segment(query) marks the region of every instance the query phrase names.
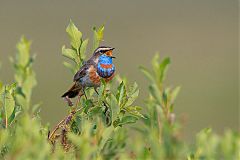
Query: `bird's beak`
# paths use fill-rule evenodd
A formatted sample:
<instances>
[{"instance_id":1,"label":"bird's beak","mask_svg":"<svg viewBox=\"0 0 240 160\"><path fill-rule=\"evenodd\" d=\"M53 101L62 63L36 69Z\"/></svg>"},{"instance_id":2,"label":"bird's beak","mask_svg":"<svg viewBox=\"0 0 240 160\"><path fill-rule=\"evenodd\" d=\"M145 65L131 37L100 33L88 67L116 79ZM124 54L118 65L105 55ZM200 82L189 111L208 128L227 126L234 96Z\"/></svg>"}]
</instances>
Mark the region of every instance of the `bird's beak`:
<instances>
[{"instance_id":1,"label":"bird's beak","mask_svg":"<svg viewBox=\"0 0 240 160\"><path fill-rule=\"evenodd\" d=\"M111 56L111 58L117 58L115 56ZM115 49L116 48L111 48L111 51Z\"/></svg>"},{"instance_id":2,"label":"bird's beak","mask_svg":"<svg viewBox=\"0 0 240 160\"><path fill-rule=\"evenodd\" d=\"M110 57L112 58L116 58L112 55L112 53L115 48L110 48L105 54Z\"/></svg>"}]
</instances>

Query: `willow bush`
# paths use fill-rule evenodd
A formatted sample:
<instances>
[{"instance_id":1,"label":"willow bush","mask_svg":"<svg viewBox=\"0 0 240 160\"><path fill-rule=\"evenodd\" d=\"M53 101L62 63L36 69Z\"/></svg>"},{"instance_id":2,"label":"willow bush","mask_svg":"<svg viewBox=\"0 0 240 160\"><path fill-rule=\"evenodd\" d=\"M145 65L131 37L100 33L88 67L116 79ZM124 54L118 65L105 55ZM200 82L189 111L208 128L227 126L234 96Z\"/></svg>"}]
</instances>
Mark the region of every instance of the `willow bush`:
<instances>
[{"instance_id":1,"label":"willow bush","mask_svg":"<svg viewBox=\"0 0 240 160\"><path fill-rule=\"evenodd\" d=\"M81 159L85 160L90 159L106 160L111 159L135 159L139 160L152 159L160 159L173 160L177 159L198 160L198 159L205 160L236 160L240 159L240 133L229 130L225 132L222 136L215 134L210 128L206 128L196 135L196 140L190 144L185 142L181 137L181 131L183 126L179 122L174 112L175 100L180 90L180 87L169 87L164 85L165 79L170 62L170 58L166 58L160 59L158 54L153 58L151 71L141 65L140 70L149 81L149 95L145 98L145 103L138 105L135 102L138 96L140 87L135 82L130 84L127 79L117 75L113 81L107 84L103 81L98 90L98 96L91 88L86 91L88 99L82 97L79 101L75 101L74 106L67 106L69 111L63 119L59 120L59 124L51 124L51 128L41 123L40 110L40 104L33 104L31 97L33 89L37 84L36 75L33 69L33 65L36 57L30 53L31 42L22 37L17 45L17 52L14 58L10 58L15 72L15 79L13 84L0 84L0 159L68 159ZM62 55L67 58L63 63L66 68L73 74L85 63L89 39L84 39L82 34L71 20L66 30L70 40L70 44L62 46ZM90 52L97 48L103 39L104 26L97 28L93 28L93 44Z\"/></svg>"}]
</instances>

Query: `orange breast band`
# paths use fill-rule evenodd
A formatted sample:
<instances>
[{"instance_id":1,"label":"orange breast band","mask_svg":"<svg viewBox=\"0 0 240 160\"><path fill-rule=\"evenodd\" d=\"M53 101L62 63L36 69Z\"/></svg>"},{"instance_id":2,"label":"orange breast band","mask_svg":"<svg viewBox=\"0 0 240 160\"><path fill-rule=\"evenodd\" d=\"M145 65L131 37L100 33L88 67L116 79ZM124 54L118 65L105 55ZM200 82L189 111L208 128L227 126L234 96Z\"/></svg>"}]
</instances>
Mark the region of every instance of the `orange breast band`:
<instances>
[{"instance_id":1,"label":"orange breast band","mask_svg":"<svg viewBox=\"0 0 240 160\"><path fill-rule=\"evenodd\" d=\"M111 68L112 68L112 64L100 64L102 68L106 69Z\"/></svg>"}]
</instances>

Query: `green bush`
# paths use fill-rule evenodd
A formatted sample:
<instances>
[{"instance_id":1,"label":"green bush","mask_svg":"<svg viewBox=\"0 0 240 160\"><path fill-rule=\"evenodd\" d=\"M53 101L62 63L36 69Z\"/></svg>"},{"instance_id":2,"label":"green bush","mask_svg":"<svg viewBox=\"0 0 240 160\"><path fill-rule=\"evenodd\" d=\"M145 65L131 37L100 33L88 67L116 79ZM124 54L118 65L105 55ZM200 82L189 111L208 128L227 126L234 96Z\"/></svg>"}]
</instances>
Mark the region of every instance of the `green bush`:
<instances>
[{"instance_id":1,"label":"green bush","mask_svg":"<svg viewBox=\"0 0 240 160\"><path fill-rule=\"evenodd\" d=\"M136 159L140 160L151 159L157 159L171 160L180 159L195 160L199 159L204 160L236 160L240 159L240 134L231 130L226 131L224 135L220 136L213 133L211 129L203 129L200 133L196 135L196 140L191 144L185 142L181 137L181 132L182 126L176 118L174 111L174 102L180 90L180 86L174 88L165 86L164 82L170 62L170 58L165 58L160 61L158 54L153 58L151 71L143 67L139 67L141 71L149 81L149 95L146 99L144 104L136 105L135 101L139 93L139 86L135 83L129 83L126 78L116 77L112 82L107 84L104 81L98 90L99 96L90 88L86 92L88 99L82 98L72 107L69 106L69 113L50 131L49 127L41 124L41 119L39 115L40 104L32 104L31 100L32 90L37 84L35 72L32 67L36 57L30 54L30 49L31 43L23 37L17 45L17 53L15 57L10 59L13 65L15 73L15 83L11 84L4 84L0 83L0 131L0 159L20 159L24 160L29 159L96 159L100 160L117 159ZM70 47L62 46L62 53L67 59L63 64L74 74L84 63L86 57L85 55L89 39L83 39L83 35L71 21L66 30L70 39ZM93 27L94 34L92 51L100 44L103 38L104 26L99 28Z\"/></svg>"}]
</instances>

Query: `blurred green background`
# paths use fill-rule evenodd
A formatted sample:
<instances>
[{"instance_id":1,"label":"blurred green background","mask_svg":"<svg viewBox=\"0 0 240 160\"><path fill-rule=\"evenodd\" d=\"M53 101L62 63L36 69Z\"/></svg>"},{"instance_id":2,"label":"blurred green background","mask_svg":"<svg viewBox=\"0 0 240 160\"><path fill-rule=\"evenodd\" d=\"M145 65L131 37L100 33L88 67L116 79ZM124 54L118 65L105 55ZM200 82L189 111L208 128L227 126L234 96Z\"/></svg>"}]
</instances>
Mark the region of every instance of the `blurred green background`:
<instances>
[{"instance_id":1,"label":"blurred green background","mask_svg":"<svg viewBox=\"0 0 240 160\"><path fill-rule=\"evenodd\" d=\"M0 0L0 59L2 66L0 73L0 79L6 83L13 82L13 70L8 57L14 55L16 44L22 34L33 41L32 51L37 54L37 60L34 67L37 73L38 85L34 93L34 102L42 101L42 121L56 124L66 113L67 109L64 101L59 97L72 84L72 76L62 64L64 58L61 55L62 44L69 44L68 38L65 29L71 18L86 37L92 38L92 26L106 25L103 45L115 46L117 72L121 75L127 76L132 81L136 81L140 86L141 95L137 103L142 104L144 98L147 94L147 82L137 67L143 65L150 67L150 61L157 50L161 57L170 56L172 61L167 80L167 84L176 85L181 85L182 89L177 101L176 107L177 117L186 119L184 130L185 136L188 137L205 127L212 127L220 133L227 128L237 129L239 127L238 84L238 19L238 0L159 0L137 0L133 1L125 0L90 0L79 1L75 0L65 1L56 0L52 1L43 0L39 1L23 0L8 1Z\"/></svg>"}]
</instances>

